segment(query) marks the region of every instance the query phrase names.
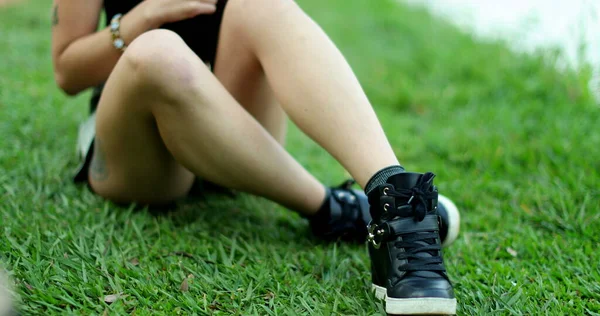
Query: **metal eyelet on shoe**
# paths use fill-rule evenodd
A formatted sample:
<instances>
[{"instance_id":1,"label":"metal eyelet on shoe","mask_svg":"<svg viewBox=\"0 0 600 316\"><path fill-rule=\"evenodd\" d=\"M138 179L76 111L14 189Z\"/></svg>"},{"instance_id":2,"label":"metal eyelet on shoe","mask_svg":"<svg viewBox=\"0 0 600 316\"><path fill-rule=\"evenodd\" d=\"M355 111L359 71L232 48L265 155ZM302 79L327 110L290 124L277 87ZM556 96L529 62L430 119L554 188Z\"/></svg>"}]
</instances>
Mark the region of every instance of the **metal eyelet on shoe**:
<instances>
[{"instance_id":1,"label":"metal eyelet on shoe","mask_svg":"<svg viewBox=\"0 0 600 316\"><path fill-rule=\"evenodd\" d=\"M388 194L386 193L390 190L388 189L390 188L386 187L384 188L383 189L383 194L387 196Z\"/></svg>"},{"instance_id":2,"label":"metal eyelet on shoe","mask_svg":"<svg viewBox=\"0 0 600 316\"><path fill-rule=\"evenodd\" d=\"M390 204L386 203L385 203L383 207L383 208L385 212L389 211Z\"/></svg>"}]
</instances>

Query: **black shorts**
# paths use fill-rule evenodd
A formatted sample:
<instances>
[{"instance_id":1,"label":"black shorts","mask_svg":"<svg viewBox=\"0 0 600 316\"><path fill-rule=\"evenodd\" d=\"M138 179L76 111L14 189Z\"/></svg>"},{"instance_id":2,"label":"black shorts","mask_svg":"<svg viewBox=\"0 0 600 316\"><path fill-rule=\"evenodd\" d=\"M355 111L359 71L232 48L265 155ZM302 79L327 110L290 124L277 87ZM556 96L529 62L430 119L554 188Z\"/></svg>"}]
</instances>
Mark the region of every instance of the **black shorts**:
<instances>
[{"instance_id":1,"label":"black shorts","mask_svg":"<svg viewBox=\"0 0 600 316\"><path fill-rule=\"evenodd\" d=\"M211 15L200 15L191 19L163 25L161 28L167 29L177 33L196 54L203 61L208 64L214 69L215 58L222 19L227 0L219 0L217 7L217 11ZM74 178L74 182L87 182L89 165L93 154L93 146L95 135L95 112L103 89L103 85L94 88L89 107L90 115L86 121L80 124L77 143L77 153L80 163L76 171ZM109 3L105 2L106 17L110 17L120 12L112 5L117 2ZM121 12L126 12L133 7L136 3L132 1L131 8L126 8Z\"/></svg>"}]
</instances>

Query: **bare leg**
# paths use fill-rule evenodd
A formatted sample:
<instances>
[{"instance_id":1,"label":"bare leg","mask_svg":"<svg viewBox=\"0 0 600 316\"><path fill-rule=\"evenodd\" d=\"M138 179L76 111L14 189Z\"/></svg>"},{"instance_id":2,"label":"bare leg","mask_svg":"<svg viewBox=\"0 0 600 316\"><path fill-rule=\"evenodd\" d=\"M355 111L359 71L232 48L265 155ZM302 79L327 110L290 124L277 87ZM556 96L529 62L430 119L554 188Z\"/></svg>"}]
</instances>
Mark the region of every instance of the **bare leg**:
<instances>
[{"instance_id":1,"label":"bare leg","mask_svg":"<svg viewBox=\"0 0 600 316\"><path fill-rule=\"evenodd\" d=\"M238 36L237 45L246 49L259 60L276 95L285 111L300 128L332 154L353 176L363 187L374 173L385 167L399 164L397 159L366 96L349 66L339 51L322 30L292 0L230 0L225 11L224 24L229 24Z\"/></svg>"},{"instance_id":2,"label":"bare leg","mask_svg":"<svg viewBox=\"0 0 600 316\"><path fill-rule=\"evenodd\" d=\"M195 174L222 185L264 196L291 208L307 213L313 213L323 200L324 192L322 186L282 149L272 136L282 139L281 112L272 107L255 107L262 100L269 102L270 87L263 83L244 90L241 84L257 81L241 80L232 71L237 67L251 73L266 76L283 108L302 129L335 156L363 186L377 170L398 162L367 99L347 63L325 34L290 0L230 0L224 16L222 41L217 59L217 74L232 93L233 98L178 37L166 31L153 31L141 37L132 44L111 75L99 107L98 118L99 149L93 164L102 167L103 156L110 175L91 176L91 183L96 191L115 200L132 200L148 202L166 201L185 194ZM243 110L235 99L246 102L247 111ZM240 59L231 58L234 47ZM170 54L163 53L166 44L171 50ZM258 123L259 119L270 133Z\"/></svg>"},{"instance_id":3,"label":"bare leg","mask_svg":"<svg viewBox=\"0 0 600 316\"><path fill-rule=\"evenodd\" d=\"M257 58L237 43L237 35L227 22L222 25L216 59L216 65L214 71L216 77L238 102L279 142L283 144L286 136L287 116L278 103L264 72Z\"/></svg>"},{"instance_id":4,"label":"bare leg","mask_svg":"<svg viewBox=\"0 0 600 316\"><path fill-rule=\"evenodd\" d=\"M136 201L146 203L161 203L186 194L193 179L193 174L224 186L263 196L292 209L307 213L313 213L323 201L324 190L321 184L295 161L267 131L237 103L216 78L176 34L162 29L143 34L133 42L117 64L107 83L98 108L97 121L98 146L91 169L90 182L95 191L104 196L119 201Z\"/></svg>"}]
</instances>

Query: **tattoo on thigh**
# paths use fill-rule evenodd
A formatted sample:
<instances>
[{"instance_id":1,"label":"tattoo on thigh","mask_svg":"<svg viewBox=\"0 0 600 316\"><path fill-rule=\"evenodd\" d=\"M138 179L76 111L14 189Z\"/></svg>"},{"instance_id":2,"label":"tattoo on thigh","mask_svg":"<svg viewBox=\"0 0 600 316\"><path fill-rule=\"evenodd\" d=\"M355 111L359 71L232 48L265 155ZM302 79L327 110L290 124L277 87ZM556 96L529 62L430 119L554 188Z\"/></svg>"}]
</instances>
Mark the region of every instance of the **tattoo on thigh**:
<instances>
[{"instance_id":1,"label":"tattoo on thigh","mask_svg":"<svg viewBox=\"0 0 600 316\"><path fill-rule=\"evenodd\" d=\"M99 139L95 139L94 152L90 166L89 170L91 178L97 181L103 181L107 179L109 174L108 169L106 165L105 154L102 149L101 142Z\"/></svg>"},{"instance_id":2,"label":"tattoo on thigh","mask_svg":"<svg viewBox=\"0 0 600 316\"><path fill-rule=\"evenodd\" d=\"M58 13L58 5L55 5L53 9L52 18L52 26L56 26L59 22Z\"/></svg>"}]
</instances>

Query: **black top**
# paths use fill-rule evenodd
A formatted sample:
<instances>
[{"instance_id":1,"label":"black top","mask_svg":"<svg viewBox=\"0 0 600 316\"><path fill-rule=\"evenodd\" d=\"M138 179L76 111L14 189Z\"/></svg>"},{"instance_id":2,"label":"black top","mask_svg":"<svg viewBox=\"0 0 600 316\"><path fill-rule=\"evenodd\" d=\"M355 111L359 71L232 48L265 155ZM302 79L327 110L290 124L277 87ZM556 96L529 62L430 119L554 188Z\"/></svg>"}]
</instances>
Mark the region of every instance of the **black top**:
<instances>
[{"instance_id":1,"label":"black top","mask_svg":"<svg viewBox=\"0 0 600 316\"><path fill-rule=\"evenodd\" d=\"M200 15L190 19L163 25L161 28L172 30L181 36L188 46L205 62L210 63L214 63L220 26L226 0L219 0L218 5L217 12L210 15ZM107 18L107 27L114 15L127 13L142 1L136 0L104 0L104 7Z\"/></svg>"}]
</instances>

